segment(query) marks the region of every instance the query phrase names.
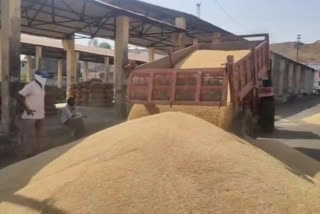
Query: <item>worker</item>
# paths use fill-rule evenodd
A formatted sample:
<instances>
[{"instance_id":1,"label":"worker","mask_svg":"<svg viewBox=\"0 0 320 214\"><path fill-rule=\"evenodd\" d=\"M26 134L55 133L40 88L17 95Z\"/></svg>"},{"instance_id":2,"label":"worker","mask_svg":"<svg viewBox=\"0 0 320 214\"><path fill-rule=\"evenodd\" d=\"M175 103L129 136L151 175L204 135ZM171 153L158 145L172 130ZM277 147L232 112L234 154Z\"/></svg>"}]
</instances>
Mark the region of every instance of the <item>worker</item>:
<instances>
[{"instance_id":1,"label":"worker","mask_svg":"<svg viewBox=\"0 0 320 214\"><path fill-rule=\"evenodd\" d=\"M18 92L18 98L22 106L23 110L22 114L18 120L19 131L18 140L20 147L21 151L19 155L23 158L32 156L40 152L42 146L43 126L45 115L45 86L47 74L44 70L40 70L35 72L34 79Z\"/></svg>"},{"instance_id":2,"label":"worker","mask_svg":"<svg viewBox=\"0 0 320 214\"><path fill-rule=\"evenodd\" d=\"M84 120L85 116L83 116L81 112L78 109L75 103L75 98L73 97L69 97L67 100L67 104L63 109L62 107L61 118L61 122L65 125L71 128L72 133L72 137L76 138L77 139L83 137L85 133L85 129Z\"/></svg>"}]
</instances>

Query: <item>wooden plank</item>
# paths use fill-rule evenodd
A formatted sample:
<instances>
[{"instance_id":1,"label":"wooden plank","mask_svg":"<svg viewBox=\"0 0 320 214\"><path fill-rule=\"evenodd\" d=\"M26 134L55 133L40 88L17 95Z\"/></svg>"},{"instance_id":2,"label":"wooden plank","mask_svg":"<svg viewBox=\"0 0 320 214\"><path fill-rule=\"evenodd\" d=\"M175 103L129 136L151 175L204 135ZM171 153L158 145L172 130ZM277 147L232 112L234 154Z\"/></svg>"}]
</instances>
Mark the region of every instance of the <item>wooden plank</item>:
<instances>
[{"instance_id":1,"label":"wooden plank","mask_svg":"<svg viewBox=\"0 0 320 214\"><path fill-rule=\"evenodd\" d=\"M221 105L226 105L228 100L227 101L228 96L229 84L229 72L227 70L227 68L224 76L224 81L222 89L222 96Z\"/></svg>"},{"instance_id":2,"label":"wooden plank","mask_svg":"<svg viewBox=\"0 0 320 214\"><path fill-rule=\"evenodd\" d=\"M173 78L171 86L170 99L170 103L173 103L175 100L176 90L176 86L177 74L175 70L173 73L172 79Z\"/></svg>"},{"instance_id":3,"label":"wooden plank","mask_svg":"<svg viewBox=\"0 0 320 214\"><path fill-rule=\"evenodd\" d=\"M200 71L198 74L197 72L196 83L195 97L195 101L198 102L200 101L201 87L201 85L202 75Z\"/></svg>"},{"instance_id":4,"label":"wooden plank","mask_svg":"<svg viewBox=\"0 0 320 214\"><path fill-rule=\"evenodd\" d=\"M152 96L154 87L154 73L150 72L149 82L148 93L148 101L150 102L152 100Z\"/></svg>"},{"instance_id":5,"label":"wooden plank","mask_svg":"<svg viewBox=\"0 0 320 214\"><path fill-rule=\"evenodd\" d=\"M254 86L252 82L250 83L248 83L239 93L238 97L241 102L248 94L253 88Z\"/></svg>"},{"instance_id":6,"label":"wooden plank","mask_svg":"<svg viewBox=\"0 0 320 214\"><path fill-rule=\"evenodd\" d=\"M152 62L144 64L138 67L137 66L137 70L146 69L151 69L155 68L158 69L162 69L171 68L171 61L172 59L172 64L174 65L191 53L198 48L196 47L198 46L193 45L189 47L176 52L172 53L171 60L169 55L158 60L156 60Z\"/></svg>"}]
</instances>

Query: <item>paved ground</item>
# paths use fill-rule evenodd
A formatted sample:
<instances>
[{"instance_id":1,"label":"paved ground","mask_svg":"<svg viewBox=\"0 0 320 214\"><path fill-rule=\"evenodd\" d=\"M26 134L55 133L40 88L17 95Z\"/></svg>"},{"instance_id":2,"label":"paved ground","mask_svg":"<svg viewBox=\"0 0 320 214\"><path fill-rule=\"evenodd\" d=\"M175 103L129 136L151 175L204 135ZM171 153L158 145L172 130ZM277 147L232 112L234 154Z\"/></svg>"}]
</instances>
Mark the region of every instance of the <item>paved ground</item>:
<instances>
[{"instance_id":1,"label":"paved ground","mask_svg":"<svg viewBox=\"0 0 320 214\"><path fill-rule=\"evenodd\" d=\"M276 129L273 135L265 136L261 138L268 140L275 140L283 143L298 150L315 159L320 161L320 125L309 124L303 121L303 119L312 115L316 114L320 114L320 96L308 96L289 103L277 106L277 116Z\"/></svg>"},{"instance_id":2,"label":"paved ground","mask_svg":"<svg viewBox=\"0 0 320 214\"><path fill-rule=\"evenodd\" d=\"M277 106L277 119L275 132L271 135L265 135L258 139L277 141L288 145L310 156L311 157L320 161L320 125L314 125L303 122L303 119L311 115L320 113L320 96L311 96L307 97L304 97L292 102L283 105ZM123 122L115 116L114 108L102 108L80 107L80 111L89 117L85 121L88 135L120 123ZM67 143L72 142L72 139L64 126L62 126L59 120L59 115L46 118L46 145L45 149L49 149ZM16 161L12 156L12 154L8 154L8 157L1 156L0 161L0 168L1 168ZM0 136L0 141L2 145L3 143L9 140Z\"/></svg>"},{"instance_id":3,"label":"paved ground","mask_svg":"<svg viewBox=\"0 0 320 214\"><path fill-rule=\"evenodd\" d=\"M88 117L85 120L85 124L87 131L86 135L89 135L117 124L118 124L124 121L116 117L114 109L112 108L79 107L80 111ZM72 142L74 140L71 135L67 128L61 124L59 116L59 112L57 115L48 117L45 120L45 138L42 143L44 145L43 150L47 150L54 147ZM5 152L0 158L0 169L4 167L17 161L17 159L14 153L14 144L10 143L7 137L3 137L0 133L0 142L2 146L7 145L11 145L8 152ZM62 104L57 106L58 109L66 104Z\"/></svg>"}]
</instances>

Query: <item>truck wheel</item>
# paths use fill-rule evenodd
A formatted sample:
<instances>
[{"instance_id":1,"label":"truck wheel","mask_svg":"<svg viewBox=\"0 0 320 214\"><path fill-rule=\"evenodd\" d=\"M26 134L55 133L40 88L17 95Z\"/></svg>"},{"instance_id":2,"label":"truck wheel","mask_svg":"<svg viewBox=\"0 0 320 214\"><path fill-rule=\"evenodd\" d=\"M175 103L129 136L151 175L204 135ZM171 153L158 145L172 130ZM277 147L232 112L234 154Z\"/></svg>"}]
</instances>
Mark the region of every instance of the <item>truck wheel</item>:
<instances>
[{"instance_id":1,"label":"truck wheel","mask_svg":"<svg viewBox=\"0 0 320 214\"><path fill-rule=\"evenodd\" d=\"M261 98L259 109L259 121L261 129L262 132L269 133L273 132L275 119L274 120L275 114L275 109L274 98L272 97L268 97L264 98Z\"/></svg>"}]
</instances>

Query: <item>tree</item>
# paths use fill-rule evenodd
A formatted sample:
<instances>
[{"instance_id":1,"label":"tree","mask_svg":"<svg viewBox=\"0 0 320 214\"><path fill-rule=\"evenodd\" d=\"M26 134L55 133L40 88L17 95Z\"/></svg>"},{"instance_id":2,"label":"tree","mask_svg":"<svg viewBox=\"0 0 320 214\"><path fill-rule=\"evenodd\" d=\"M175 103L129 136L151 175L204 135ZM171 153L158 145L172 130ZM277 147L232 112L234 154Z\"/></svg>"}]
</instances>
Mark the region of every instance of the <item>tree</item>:
<instances>
[{"instance_id":1,"label":"tree","mask_svg":"<svg viewBox=\"0 0 320 214\"><path fill-rule=\"evenodd\" d=\"M100 43L98 39L93 39L89 41L88 45L92 47L96 47L108 49L111 49L111 45L110 44L106 42L102 42Z\"/></svg>"},{"instance_id":2,"label":"tree","mask_svg":"<svg viewBox=\"0 0 320 214\"><path fill-rule=\"evenodd\" d=\"M99 44L99 46L100 48L111 49L111 45L110 44L106 42L103 42Z\"/></svg>"},{"instance_id":3,"label":"tree","mask_svg":"<svg viewBox=\"0 0 320 214\"><path fill-rule=\"evenodd\" d=\"M99 46L99 42L98 39L93 39L89 41L88 45L94 47L98 47Z\"/></svg>"}]
</instances>

